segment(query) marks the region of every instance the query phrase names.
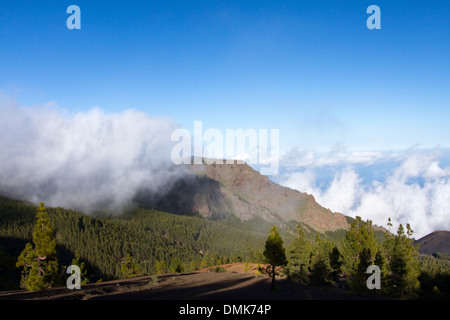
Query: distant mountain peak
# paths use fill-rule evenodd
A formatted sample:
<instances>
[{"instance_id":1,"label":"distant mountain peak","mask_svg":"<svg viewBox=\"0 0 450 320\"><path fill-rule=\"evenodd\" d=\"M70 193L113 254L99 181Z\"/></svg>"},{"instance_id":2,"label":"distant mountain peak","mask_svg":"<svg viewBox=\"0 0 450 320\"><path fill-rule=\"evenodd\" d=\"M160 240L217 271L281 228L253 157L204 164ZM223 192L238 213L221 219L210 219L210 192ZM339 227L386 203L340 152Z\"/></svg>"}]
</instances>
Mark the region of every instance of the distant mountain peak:
<instances>
[{"instance_id":1,"label":"distant mountain peak","mask_svg":"<svg viewBox=\"0 0 450 320\"><path fill-rule=\"evenodd\" d=\"M417 240L416 243L419 244L419 251L424 254L433 255L431 254L439 253L450 254L450 231L445 231L437 230Z\"/></svg>"}]
</instances>

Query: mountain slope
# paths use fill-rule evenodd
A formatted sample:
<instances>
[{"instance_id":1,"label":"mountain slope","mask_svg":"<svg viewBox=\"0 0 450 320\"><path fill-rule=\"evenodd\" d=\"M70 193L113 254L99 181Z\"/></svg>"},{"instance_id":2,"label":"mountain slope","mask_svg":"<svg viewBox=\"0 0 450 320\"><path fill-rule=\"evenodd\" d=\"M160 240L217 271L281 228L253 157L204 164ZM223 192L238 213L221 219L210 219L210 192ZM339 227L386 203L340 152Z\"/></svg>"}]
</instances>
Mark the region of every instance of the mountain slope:
<instances>
[{"instance_id":1,"label":"mountain slope","mask_svg":"<svg viewBox=\"0 0 450 320\"><path fill-rule=\"evenodd\" d=\"M419 244L419 251L424 254L428 254L430 255L435 253L439 253L450 254L450 231L435 231L417 240L416 243Z\"/></svg>"},{"instance_id":2,"label":"mountain slope","mask_svg":"<svg viewBox=\"0 0 450 320\"><path fill-rule=\"evenodd\" d=\"M160 198L142 192L137 198L137 202L141 205L173 213L192 215L196 214L213 219L223 219L234 215L242 221L258 217L270 222L282 225L293 221L320 232L331 231L348 228L349 224L346 217L339 213L334 213L318 204L313 196L275 184L267 177L260 174L245 163L223 164L207 164L204 160L202 164L188 165L193 175L178 182L169 193Z\"/></svg>"},{"instance_id":3,"label":"mountain slope","mask_svg":"<svg viewBox=\"0 0 450 320\"><path fill-rule=\"evenodd\" d=\"M111 279L121 277L122 262L127 255L131 255L138 262L143 273L150 274L156 272L156 261L165 261L168 270L175 259L187 272L199 267L204 259L208 265L217 264L217 260L225 261L254 260L259 262L267 235L268 228L262 232L256 232L250 229L237 228L227 224L198 217L189 217L146 209L134 208L118 216L89 216L82 213L66 209L46 207L57 244L58 260L61 265L70 265L75 253L79 253L82 261L87 263L95 279ZM15 261L24 248L27 242L31 242L34 227L37 207L29 203L0 196L0 267L6 267L5 259L9 256L14 258L8 269L15 274L16 283L20 278L20 270L15 268ZM0 268L0 291L2 290L4 277L6 268Z\"/></svg>"}]
</instances>

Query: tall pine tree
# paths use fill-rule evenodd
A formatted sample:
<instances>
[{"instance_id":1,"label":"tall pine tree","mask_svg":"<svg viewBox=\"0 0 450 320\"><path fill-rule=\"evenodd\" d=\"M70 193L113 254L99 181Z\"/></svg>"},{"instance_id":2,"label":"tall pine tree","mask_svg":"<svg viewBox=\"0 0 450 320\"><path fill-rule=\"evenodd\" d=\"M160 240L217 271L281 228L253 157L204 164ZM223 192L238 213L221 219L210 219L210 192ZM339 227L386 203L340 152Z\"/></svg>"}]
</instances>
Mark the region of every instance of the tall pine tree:
<instances>
[{"instance_id":1,"label":"tall pine tree","mask_svg":"<svg viewBox=\"0 0 450 320\"><path fill-rule=\"evenodd\" d=\"M304 231L302 230L300 226L297 226L297 236L291 243L288 248L287 257L288 262L286 268L286 272L289 278L294 280L298 280L304 283L307 283L309 279L309 275L311 252L312 248L310 242L306 238Z\"/></svg>"},{"instance_id":2,"label":"tall pine tree","mask_svg":"<svg viewBox=\"0 0 450 320\"><path fill-rule=\"evenodd\" d=\"M271 288L272 292L275 288L276 267L282 266L286 265L287 261L285 252L285 248L283 246L283 242L277 230L276 226L273 226L271 229L268 237L265 244L265 249L263 253L265 260L265 262L269 264L269 272L272 277L272 281Z\"/></svg>"},{"instance_id":3,"label":"tall pine tree","mask_svg":"<svg viewBox=\"0 0 450 320\"><path fill-rule=\"evenodd\" d=\"M368 266L373 264L376 256L379 249L379 245L374 235L374 231L370 220L362 221L361 217L356 217L342 242L342 250L343 264L341 268L344 273L350 277L348 283L352 291L360 293L368 292L366 284L367 276L366 271Z\"/></svg>"},{"instance_id":4,"label":"tall pine tree","mask_svg":"<svg viewBox=\"0 0 450 320\"><path fill-rule=\"evenodd\" d=\"M420 268L418 262L418 258L419 254L418 249L414 244L414 240L411 238L413 231L408 223L406 234L404 227L400 224L396 236L388 234L384 245L386 256L388 272L386 279L387 284L386 288L390 294L397 296L412 295L419 289L420 285L418 278L420 274Z\"/></svg>"},{"instance_id":5,"label":"tall pine tree","mask_svg":"<svg viewBox=\"0 0 450 320\"><path fill-rule=\"evenodd\" d=\"M311 261L311 267L310 282L315 285L322 285L329 284L331 279L332 268L330 264L330 255L333 248L333 244L325 239L324 239L316 232L316 237L314 245L312 250Z\"/></svg>"},{"instance_id":6,"label":"tall pine tree","mask_svg":"<svg viewBox=\"0 0 450 320\"><path fill-rule=\"evenodd\" d=\"M49 287L55 283L57 274L58 264L56 252L56 241L53 236L53 230L52 230L46 209L41 202L39 208L37 209L36 222L32 238L33 244L28 243L20 255L16 264L17 267L23 267L21 286L31 291L41 290Z\"/></svg>"}]
</instances>

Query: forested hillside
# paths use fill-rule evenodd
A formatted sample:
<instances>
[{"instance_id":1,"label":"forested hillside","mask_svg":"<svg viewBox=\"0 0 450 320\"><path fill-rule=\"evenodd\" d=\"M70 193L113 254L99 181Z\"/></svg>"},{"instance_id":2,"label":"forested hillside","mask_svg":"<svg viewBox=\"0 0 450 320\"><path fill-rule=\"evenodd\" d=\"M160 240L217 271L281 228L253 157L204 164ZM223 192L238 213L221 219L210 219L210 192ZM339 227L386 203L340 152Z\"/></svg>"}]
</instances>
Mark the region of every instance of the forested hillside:
<instances>
[{"instance_id":1,"label":"forested hillside","mask_svg":"<svg viewBox=\"0 0 450 320\"><path fill-rule=\"evenodd\" d=\"M272 226L268 221L258 218L242 222L236 218L216 221L197 216L186 216L139 208L130 208L119 215L104 215L91 216L67 209L38 207L27 202L0 197L0 291L18 289L24 278L16 264L26 251L27 244L35 240L37 211L45 210L56 243L58 275L52 285L65 285L67 266L74 264L82 267L83 283L159 273L188 272L214 265L232 262L246 262L263 263L263 252L268 233ZM380 294L402 296L449 297L450 262L430 256L419 255L418 249L413 246L412 232L408 224L406 233L399 227L398 235L387 234L373 227L370 221L364 223L359 217L355 220L348 217L351 229L320 234L292 221L279 227L289 261L283 271L290 279L312 285L335 286L344 278L352 291L369 293L365 287L366 269L371 263L381 267L383 275L383 289ZM403 274L396 269L408 270Z\"/></svg>"},{"instance_id":2,"label":"forested hillside","mask_svg":"<svg viewBox=\"0 0 450 320\"><path fill-rule=\"evenodd\" d=\"M272 226L269 222L257 217L243 222L233 216L225 220L216 221L198 216L186 216L139 208L131 208L119 215L104 215L91 216L75 211L62 208L47 208L48 213L57 243L58 260L63 274L65 267L71 264L76 255L87 267L88 276L91 281L104 280L124 277L123 266L131 263L141 275L162 272L190 271L220 263L246 261L258 263L262 262L262 253L267 234ZM31 241L34 225L36 221L36 206L30 203L0 196L0 256L2 268L0 274L2 278L1 290L17 288L20 278L19 270L14 266L17 258L27 243ZM297 224L293 221L280 226L280 233L288 245L293 238ZM345 229L327 233L326 237L339 245L340 241L345 235ZM310 228L305 228L307 239L314 240L316 232L309 232Z\"/></svg>"},{"instance_id":3,"label":"forested hillside","mask_svg":"<svg viewBox=\"0 0 450 320\"><path fill-rule=\"evenodd\" d=\"M168 271L193 270L202 266L212 265L222 261L260 260L266 233L245 230L199 217L189 217L176 215L145 209L132 209L119 216L92 217L78 212L61 208L48 208L48 213L58 246L58 256L61 265L69 265L76 253L89 266L94 279L107 279L121 277L123 261L128 257L139 266L140 273L155 273L157 261L164 261ZM0 197L0 244L3 250L3 256L17 257L31 238L35 221L36 207L25 202Z\"/></svg>"},{"instance_id":4,"label":"forested hillside","mask_svg":"<svg viewBox=\"0 0 450 320\"><path fill-rule=\"evenodd\" d=\"M189 167L194 173L190 183L180 181L182 188L173 190L163 198L155 199L153 194L140 193L136 198L135 206L116 211L112 214L102 212L90 215L65 208L47 208L48 217L56 242L56 248L61 275L76 256L77 263L84 263L86 276L92 281L120 278L140 274L151 274L157 272L169 272L190 271L219 263L246 261L258 263L263 262L262 253L266 236L272 226L277 225L286 245L294 238L298 224L304 229L306 237L313 242L317 232L339 246L352 219L325 209L315 202L312 196L278 186L247 165L203 165ZM17 288L21 277L15 263L28 242L32 242L37 206L29 203L0 196L0 229L1 289Z\"/></svg>"}]
</instances>

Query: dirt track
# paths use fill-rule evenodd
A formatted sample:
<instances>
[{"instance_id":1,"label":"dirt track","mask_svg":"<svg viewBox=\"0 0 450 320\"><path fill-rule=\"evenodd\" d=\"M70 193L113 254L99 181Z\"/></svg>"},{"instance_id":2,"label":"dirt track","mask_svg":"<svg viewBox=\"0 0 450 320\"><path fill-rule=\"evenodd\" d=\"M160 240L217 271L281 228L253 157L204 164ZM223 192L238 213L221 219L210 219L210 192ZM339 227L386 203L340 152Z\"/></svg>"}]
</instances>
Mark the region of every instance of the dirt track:
<instances>
[{"instance_id":1,"label":"dirt track","mask_svg":"<svg viewBox=\"0 0 450 320\"><path fill-rule=\"evenodd\" d=\"M243 264L222 265L228 271L221 273L209 272L205 270L189 273L159 275L156 283L151 276L146 276L86 285L79 290L70 290L66 288L55 288L38 292L14 292L0 293L0 299L25 300L64 300L68 299L83 300L111 299L130 300L228 300L312 300L322 299L329 300L355 299L356 297L348 295L345 291L338 289L325 289L298 284L284 279L277 279L275 292L270 291L270 278L264 275L256 275L256 266L245 272Z\"/></svg>"}]
</instances>

